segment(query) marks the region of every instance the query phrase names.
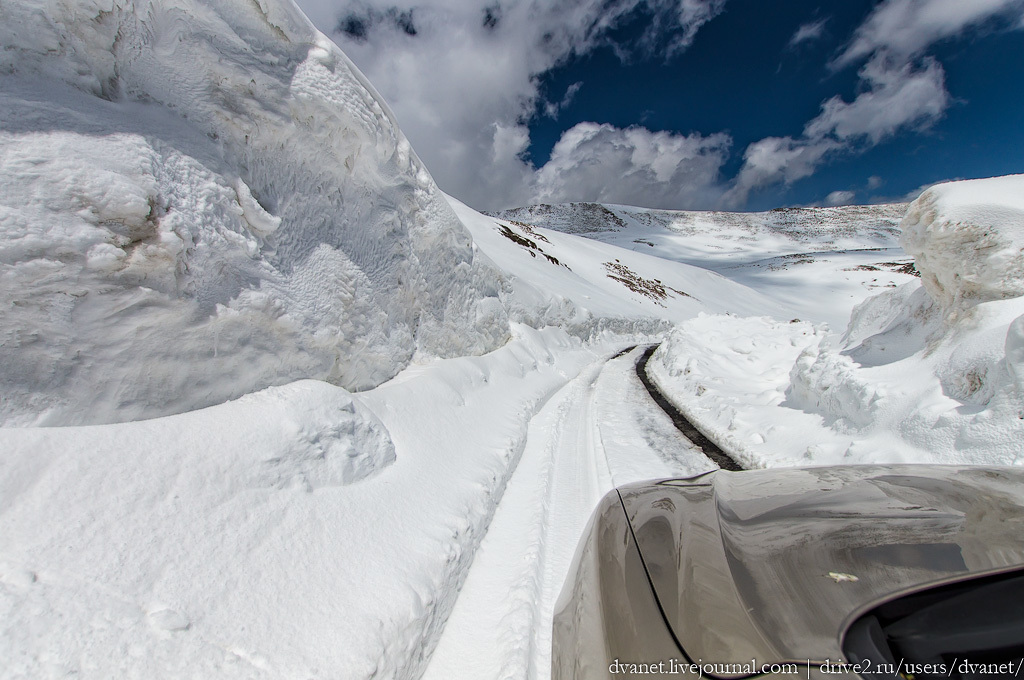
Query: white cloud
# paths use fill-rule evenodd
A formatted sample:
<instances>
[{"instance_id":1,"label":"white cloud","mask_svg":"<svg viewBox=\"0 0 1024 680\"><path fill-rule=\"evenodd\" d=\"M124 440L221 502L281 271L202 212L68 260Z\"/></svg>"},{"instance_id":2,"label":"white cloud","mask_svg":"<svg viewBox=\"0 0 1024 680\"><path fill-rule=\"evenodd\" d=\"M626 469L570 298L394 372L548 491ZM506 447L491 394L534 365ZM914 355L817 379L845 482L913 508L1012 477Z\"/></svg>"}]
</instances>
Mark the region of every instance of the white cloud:
<instances>
[{"instance_id":1,"label":"white cloud","mask_svg":"<svg viewBox=\"0 0 1024 680\"><path fill-rule=\"evenodd\" d=\"M836 96L825 102L819 115L805 126L804 135L810 139L818 139L831 135L842 141L853 141L865 136L873 146L906 126L926 127L940 118L949 104L950 97L944 86L944 72L940 64L933 59L925 60L922 68L908 64L894 66L886 54L880 54L872 58L860 71L861 80L870 87L849 103Z\"/></svg>"},{"instance_id":2,"label":"white cloud","mask_svg":"<svg viewBox=\"0 0 1024 680\"><path fill-rule=\"evenodd\" d=\"M860 78L870 87L849 103L836 96L823 103L819 115L806 124L802 137L766 138L752 144L745 151L743 165L727 197L729 206L742 206L752 190L781 182L788 184L812 174L829 154L857 149L865 144L872 146L908 127L924 128L938 120L949 104L949 96L944 86L944 72L938 62L928 59L920 69L907 64L894 67L885 55L877 55L861 69Z\"/></svg>"},{"instance_id":3,"label":"white cloud","mask_svg":"<svg viewBox=\"0 0 1024 680\"><path fill-rule=\"evenodd\" d=\"M749 145L744 153L744 163L731 188L724 196L724 205L735 208L742 207L746 202L750 192L760 187L782 182L789 184L812 174L827 154L842 147L838 142L828 139L806 140L795 140L791 137L769 137Z\"/></svg>"},{"instance_id":4,"label":"white cloud","mask_svg":"<svg viewBox=\"0 0 1024 680\"><path fill-rule=\"evenodd\" d=\"M499 163L502 159L517 158L524 154L529 144L529 131L524 125L505 126L495 122L493 130L493 142L490 156L492 163Z\"/></svg>"},{"instance_id":5,"label":"white cloud","mask_svg":"<svg viewBox=\"0 0 1024 680\"><path fill-rule=\"evenodd\" d=\"M575 0L569 3L540 0L297 0L316 25L342 47L388 102L406 135L442 189L478 208L489 209L521 205L534 199L536 169L521 159L529 143L528 120L539 111L552 115L569 103L579 88L573 86L557 104L543 101L537 77L570 57L608 43L608 29L633 10L644 9L655 17L639 48L658 44L672 52L688 47L701 26L720 12L726 0Z\"/></svg>"},{"instance_id":6,"label":"white cloud","mask_svg":"<svg viewBox=\"0 0 1024 680\"><path fill-rule=\"evenodd\" d=\"M1020 16L1024 11L1024 0L887 0L876 7L855 33L851 42L835 61L835 67L845 67L881 50L905 59L921 53L930 45L942 39L956 35L967 29L999 16Z\"/></svg>"},{"instance_id":7,"label":"white cloud","mask_svg":"<svg viewBox=\"0 0 1024 680\"><path fill-rule=\"evenodd\" d=\"M542 201L590 200L611 203L625 203L656 208L668 208L683 205L711 205L717 203L722 193L719 171L728 154L732 138L721 133L708 136L655 132L639 127L624 129L593 123L581 123L566 131L554 148L549 162L535 174L535 196Z\"/></svg>"},{"instance_id":8,"label":"white cloud","mask_svg":"<svg viewBox=\"0 0 1024 680\"><path fill-rule=\"evenodd\" d=\"M844 190L837 190L828 194L825 200L825 205L830 206L839 206L852 204L856 196L855 192Z\"/></svg>"},{"instance_id":9,"label":"white cloud","mask_svg":"<svg viewBox=\"0 0 1024 680\"><path fill-rule=\"evenodd\" d=\"M823 35L824 27L828 20L826 19L822 19L801 25L793 35L788 44L789 47L795 47L803 43L819 39Z\"/></svg>"},{"instance_id":10,"label":"white cloud","mask_svg":"<svg viewBox=\"0 0 1024 680\"><path fill-rule=\"evenodd\" d=\"M886 0L876 7L856 31L850 43L833 62L832 67L841 68L866 59L859 72L863 90L850 102L836 96L823 102L820 113L806 124L801 138L767 138L751 144L744 153L744 164L726 197L731 205L742 205L752 190L779 182L789 183L812 174L820 163L839 152L855 152L875 145L907 129L926 130L941 118L952 100L945 86L945 71L934 58L920 56L933 42L962 33L994 17L1024 12L1024 0ZM794 42L805 28L801 27L793 37Z\"/></svg>"},{"instance_id":11,"label":"white cloud","mask_svg":"<svg viewBox=\"0 0 1024 680\"><path fill-rule=\"evenodd\" d=\"M874 190L880 187L884 184L883 178L877 175L873 175L868 178L867 183L867 188L870 190Z\"/></svg>"},{"instance_id":12,"label":"white cloud","mask_svg":"<svg viewBox=\"0 0 1024 680\"><path fill-rule=\"evenodd\" d=\"M560 102L545 102L544 107L545 115L557 119L559 112L569 106L582 86L583 82L579 81L571 84L567 89Z\"/></svg>"}]
</instances>

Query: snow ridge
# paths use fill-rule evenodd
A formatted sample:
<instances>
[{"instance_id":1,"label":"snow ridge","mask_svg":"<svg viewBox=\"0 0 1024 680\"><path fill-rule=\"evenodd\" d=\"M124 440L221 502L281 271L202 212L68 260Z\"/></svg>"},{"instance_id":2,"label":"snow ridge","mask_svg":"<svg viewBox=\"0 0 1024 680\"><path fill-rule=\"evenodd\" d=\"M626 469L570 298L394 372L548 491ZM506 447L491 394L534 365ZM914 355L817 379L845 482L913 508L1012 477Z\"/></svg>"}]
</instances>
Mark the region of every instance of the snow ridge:
<instances>
[{"instance_id":1,"label":"snow ridge","mask_svg":"<svg viewBox=\"0 0 1024 680\"><path fill-rule=\"evenodd\" d=\"M1016 465L1023 463L1019 444L1024 438L1024 248L1024 175L939 184L924 192L907 210L901 239L922 277L869 298L855 307L842 337L808 324L702 316L679 325L653 359L654 374L662 388L724 440L734 444L759 465L909 462Z\"/></svg>"},{"instance_id":2,"label":"snow ridge","mask_svg":"<svg viewBox=\"0 0 1024 680\"><path fill-rule=\"evenodd\" d=\"M505 284L502 274L474 251L472 241L372 88L339 49L315 30L291 2L100 0L55 3L29 0L0 6L0 102L0 266L6 283L0 291L3 329L0 421L10 424L78 424L131 420L195 409L299 378L319 378L353 390L371 387L393 376L417 353L440 356L481 354L509 339L508 319L498 298Z\"/></svg>"}]
</instances>

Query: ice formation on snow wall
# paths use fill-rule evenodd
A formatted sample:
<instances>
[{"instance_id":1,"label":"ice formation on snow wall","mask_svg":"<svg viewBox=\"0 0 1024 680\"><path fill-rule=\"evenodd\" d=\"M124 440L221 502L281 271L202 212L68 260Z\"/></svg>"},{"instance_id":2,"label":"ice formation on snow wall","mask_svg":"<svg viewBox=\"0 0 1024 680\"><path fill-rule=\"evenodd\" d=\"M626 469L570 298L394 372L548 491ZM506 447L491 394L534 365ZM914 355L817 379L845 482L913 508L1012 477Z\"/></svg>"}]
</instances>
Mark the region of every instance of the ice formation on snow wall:
<instances>
[{"instance_id":1,"label":"ice formation on snow wall","mask_svg":"<svg viewBox=\"0 0 1024 680\"><path fill-rule=\"evenodd\" d=\"M499 298L503 276L482 257L373 89L337 47L315 30L289 0L136 0L29 0L0 7L0 200L0 364L0 421L10 424L96 423L156 416L214 404L263 387L302 378L325 379L353 390L375 385L395 374L417 351L444 356L483 353L507 340L508 322Z\"/></svg>"}]
</instances>

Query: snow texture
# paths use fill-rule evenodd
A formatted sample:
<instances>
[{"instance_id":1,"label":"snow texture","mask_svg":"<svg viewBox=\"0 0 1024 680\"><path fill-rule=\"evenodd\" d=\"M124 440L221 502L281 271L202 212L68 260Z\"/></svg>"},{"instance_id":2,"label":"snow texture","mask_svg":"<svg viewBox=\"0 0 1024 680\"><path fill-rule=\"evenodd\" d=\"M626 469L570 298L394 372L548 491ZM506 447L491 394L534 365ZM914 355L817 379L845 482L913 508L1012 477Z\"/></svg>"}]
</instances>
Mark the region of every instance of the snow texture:
<instances>
[{"instance_id":1,"label":"snow texture","mask_svg":"<svg viewBox=\"0 0 1024 680\"><path fill-rule=\"evenodd\" d=\"M0 442L0 678L340 678L413 678L421 675L506 485L522 454L530 421L551 396L588 365L603 361L613 349L589 349L557 329L538 331L515 325L513 341L491 354L414 365L386 384L357 395L319 381L303 380L197 411L138 422L83 427L1 428Z\"/></svg>"},{"instance_id":2,"label":"snow texture","mask_svg":"<svg viewBox=\"0 0 1024 680\"><path fill-rule=\"evenodd\" d=\"M946 183L931 187L912 203L902 224L902 246L913 257L929 295L941 305L946 314L960 314L980 302L1012 298L1024 295L1024 174L996 178Z\"/></svg>"},{"instance_id":3,"label":"snow texture","mask_svg":"<svg viewBox=\"0 0 1024 680\"><path fill-rule=\"evenodd\" d=\"M748 313L827 321L834 329L844 327L854 306L872 293L910 281L914 276L909 259L898 245L900 220L906 209L906 204L820 208L786 208L757 213L671 211L589 203L543 204L496 213L497 217L509 223L582 235L589 239L667 260L708 270L756 291L763 306Z\"/></svg>"},{"instance_id":4,"label":"snow texture","mask_svg":"<svg viewBox=\"0 0 1024 680\"><path fill-rule=\"evenodd\" d=\"M679 437L678 431L666 414L656 407L635 374L635 363L642 348L614 358L595 361L550 398L531 421L524 450L462 588L458 600L423 680L448 680L452 678L546 678L550 671L551 632L555 603L568 573L578 540L598 500L618 485L661 477L690 476L715 468L714 463Z\"/></svg>"},{"instance_id":5,"label":"snow texture","mask_svg":"<svg viewBox=\"0 0 1024 680\"><path fill-rule=\"evenodd\" d=\"M903 241L914 256L922 278L870 298L855 308L843 337L804 324L705 316L683 323L655 355L651 370L659 384L716 437L742 451L748 462L759 465L905 461L980 464L1024 464L1019 442L1024 441L1024 401L1022 333L1024 326L1024 281L1022 177L1015 176L946 184L925 192L906 212Z\"/></svg>"},{"instance_id":6,"label":"snow texture","mask_svg":"<svg viewBox=\"0 0 1024 680\"><path fill-rule=\"evenodd\" d=\"M901 243L916 260L920 282L896 239L904 205L788 210L757 214L677 213L591 204L530 208L489 218L440 193L369 83L288 0L0 0L0 366L0 627L0 678L355 678L544 677L548 666L551 608L590 508L605 490L623 482L704 471L714 464L681 440L632 375L639 344L667 337L649 365L652 377L692 420L748 466L883 462L1024 463L1024 181L1020 176L934 186L906 210Z\"/></svg>"},{"instance_id":7,"label":"snow texture","mask_svg":"<svg viewBox=\"0 0 1024 680\"><path fill-rule=\"evenodd\" d=\"M471 240L397 127L390 112L348 59L289 2L102 0L54 2L27 0L0 4L0 294L1 422L17 425L104 423L183 412L301 378L318 378L355 390L374 386L396 374L417 353L441 356L481 354L508 340L508 320L498 301L503 275L475 253Z\"/></svg>"}]
</instances>

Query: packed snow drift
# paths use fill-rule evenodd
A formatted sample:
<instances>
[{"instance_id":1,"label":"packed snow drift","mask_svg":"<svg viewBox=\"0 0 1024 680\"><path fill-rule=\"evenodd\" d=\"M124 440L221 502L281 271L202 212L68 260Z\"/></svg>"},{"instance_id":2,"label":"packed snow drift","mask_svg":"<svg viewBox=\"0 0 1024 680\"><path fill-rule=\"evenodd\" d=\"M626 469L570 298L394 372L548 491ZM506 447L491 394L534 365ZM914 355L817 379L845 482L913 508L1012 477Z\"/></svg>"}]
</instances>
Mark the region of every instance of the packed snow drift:
<instances>
[{"instance_id":1,"label":"packed snow drift","mask_svg":"<svg viewBox=\"0 0 1024 680\"><path fill-rule=\"evenodd\" d=\"M747 288L703 269L485 217L441 195L378 97L343 55L287 1L30 2L0 5L0 258L2 323L0 397L0 677L419 677L425 670L484 535L524 451L549 453L550 464L528 465L518 486L530 490L554 464L554 446L575 396L599 390L604 421L618 425L585 441L608 442L614 473L596 478L589 495L569 495L557 513L507 520L530 543L536 523L559 522L545 562L525 562L522 575L554 593L593 500L620 481L705 469L706 459L674 441L657 416L644 415L641 389L626 413L617 385L630 376L632 358L619 357L614 382L598 379L606 362L626 345L648 340L698 311L785 312ZM521 617L527 604L540 631L551 597L540 604L516 600L510 616ZM538 663L510 651L510 663Z\"/></svg>"},{"instance_id":2,"label":"packed snow drift","mask_svg":"<svg viewBox=\"0 0 1024 680\"><path fill-rule=\"evenodd\" d=\"M9 424L65 424L122 421L190 410L300 378L320 378L351 389L371 387L396 374L417 352L441 356L480 354L508 340L508 320L498 299L503 275L475 254L472 240L409 146L383 102L339 49L314 29L292 2L107 0L58 3L28 0L0 6L0 252L3 341L0 345L0 420Z\"/></svg>"},{"instance_id":3,"label":"packed snow drift","mask_svg":"<svg viewBox=\"0 0 1024 680\"><path fill-rule=\"evenodd\" d=\"M901 242L908 255L914 257L925 288L932 299L941 305L946 316L956 316L969 312L982 302L1015 298L1024 295L1024 176L1015 175L989 179L949 183L930 189L912 204L901 225L903 234Z\"/></svg>"},{"instance_id":4,"label":"packed snow drift","mask_svg":"<svg viewBox=\"0 0 1024 680\"><path fill-rule=\"evenodd\" d=\"M941 184L924 192L909 208L901 224L903 246L913 258L921 279L869 298L856 307L842 337L808 323L782 323L766 318L738 319L705 315L680 325L656 354L650 370L662 388L712 434L738 451L750 465L784 465L902 461L987 464L1021 464L1024 435L1024 224L1024 175Z\"/></svg>"},{"instance_id":5,"label":"packed snow drift","mask_svg":"<svg viewBox=\"0 0 1024 680\"><path fill-rule=\"evenodd\" d=\"M684 213L591 204L532 207L488 217L440 193L370 84L289 0L27 0L0 3L0 497L0 678L471 678L547 676L552 607L593 502L618 483L711 470L715 464L679 435L636 378L636 361L647 344L662 343L649 366L653 378L705 432L749 466L900 460L1021 464L1024 413L1024 177L934 186L912 205L782 210L756 214Z\"/></svg>"},{"instance_id":6,"label":"packed snow drift","mask_svg":"<svg viewBox=\"0 0 1024 680\"><path fill-rule=\"evenodd\" d=\"M452 359L406 370L384 386L355 395L320 381L299 381L198 411L137 422L86 427L4 428L0 439L0 678L266 678L415 678L421 674L505 486L525 447L529 420L548 398L584 367L607 357L608 349L586 348L563 332L514 327L515 340L487 356Z\"/></svg>"}]
</instances>

